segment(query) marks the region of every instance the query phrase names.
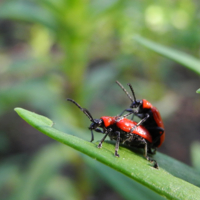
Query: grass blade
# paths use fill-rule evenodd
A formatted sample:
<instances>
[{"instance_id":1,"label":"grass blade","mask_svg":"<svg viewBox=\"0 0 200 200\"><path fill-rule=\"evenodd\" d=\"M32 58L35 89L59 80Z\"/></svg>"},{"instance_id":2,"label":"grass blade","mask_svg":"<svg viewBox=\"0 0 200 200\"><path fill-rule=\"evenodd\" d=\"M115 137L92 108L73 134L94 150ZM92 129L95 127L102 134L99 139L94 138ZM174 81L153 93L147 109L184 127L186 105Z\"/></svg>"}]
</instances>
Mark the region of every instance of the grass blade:
<instances>
[{"instance_id":1,"label":"grass blade","mask_svg":"<svg viewBox=\"0 0 200 200\"><path fill-rule=\"evenodd\" d=\"M133 179L156 192L161 195L169 199L181 199L194 200L199 199L200 193L200 189L193 184L200 186L200 175L191 168L173 159L159 153L158 152L156 157L155 157L160 165L160 169L158 170L152 167L150 163L143 158L141 154L137 153L126 148L121 146L119 151L120 155L120 158L116 158L114 155L114 147L112 143L104 142L102 149L97 149L97 144L91 143L74 136L61 132L57 130L52 127L53 122L49 119L45 117L21 108L15 108L15 110L21 118L22 118L33 127L50 137L75 149L105 164L129 177ZM185 180L180 179L180 178L184 178ZM185 181L186 180L190 182Z\"/></svg>"},{"instance_id":2,"label":"grass blade","mask_svg":"<svg viewBox=\"0 0 200 200\"><path fill-rule=\"evenodd\" d=\"M192 70L198 74L200 74L200 60L197 59L187 54L162 45L158 44L157 43L146 39L140 36L135 36L134 39L136 41L148 48L163 56L164 56L179 63L191 70Z\"/></svg>"}]
</instances>

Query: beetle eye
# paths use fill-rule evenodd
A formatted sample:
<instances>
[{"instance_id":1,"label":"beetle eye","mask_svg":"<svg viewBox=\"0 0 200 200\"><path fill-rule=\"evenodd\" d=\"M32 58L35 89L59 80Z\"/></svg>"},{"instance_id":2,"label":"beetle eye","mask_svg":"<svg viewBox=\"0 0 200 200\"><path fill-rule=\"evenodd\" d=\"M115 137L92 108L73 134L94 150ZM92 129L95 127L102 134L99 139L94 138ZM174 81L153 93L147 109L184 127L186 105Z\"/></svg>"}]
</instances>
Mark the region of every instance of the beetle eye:
<instances>
[{"instance_id":1,"label":"beetle eye","mask_svg":"<svg viewBox=\"0 0 200 200\"><path fill-rule=\"evenodd\" d=\"M134 101L130 107L133 108L137 108L140 104L136 101L135 103Z\"/></svg>"}]
</instances>

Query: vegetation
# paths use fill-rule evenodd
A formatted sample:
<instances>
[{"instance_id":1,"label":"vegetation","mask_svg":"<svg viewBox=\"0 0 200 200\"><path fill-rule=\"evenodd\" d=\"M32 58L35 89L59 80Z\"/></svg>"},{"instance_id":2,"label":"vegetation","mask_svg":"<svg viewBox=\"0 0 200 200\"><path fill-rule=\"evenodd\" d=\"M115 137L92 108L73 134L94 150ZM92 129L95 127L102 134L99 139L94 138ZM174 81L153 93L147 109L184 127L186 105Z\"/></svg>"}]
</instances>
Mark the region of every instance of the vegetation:
<instances>
[{"instance_id":1,"label":"vegetation","mask_svg":"<svg viewBox=\"0 0 200 200\"><path fill-rule=\"evenodd\" d=\"M184 0L172 1L150 1L110 0L105 1L61 0L57 1L49 0L8 0L0 3L0 58L1 62L0 77L0 153L1 157L0 170L0 193L1 199L67 199L85 199L92 197L101 199L110 192L120 199L150 199L163 199L163 197L170 199L197 199L199 191L199 153L200 144L195 140L199 140L199 95L195 93L199 86L199 75L200 69L199 50L198 13L199 3L195 1ZM128 175L121 166L119 161L114 162L112 158L108 157L117 167L105 163L118 171L113 170L62 144L53 143L40 133L35 131L20 119L12 110L16 107L23 107L27 110L16 109L17 113L36 128L43 132L42 128L48 128L47 135L55 130L58 135L62 132L68 133L62 141L51 134L53 138L64 143L74 134L77 138L73 142L85 145L83 149L97 153L95 157L104 164L106 160L101 160L99 150L95 148L95 144L88 143L91 134L87 130L89 123L88 119L74 106L67 102L65 98L73 98L84 107L88 108L94 117L98 118L103 115L116 115L131 103L115 83L117 79L124 85L130 82L134 87L137 98L146 98L159 108L164 120L166 129L166 140L160 151L194 166L189 167L159 152L156 157L162 169L150 173L152 169L139 153L121 147L119 151L129 159L135 159L134 171L140 174ZM29 110L49 117L45 119L39 115L35 115L28 119L29 115ZM106 142L101 152L114 148L112 144ZM103 135L95 133L95 141L99 140ZM186 151L191 147L191 162ZM146 170L148 171L149 180L144 179ZM175 187L174 183L181 184L180 188ZM128 173L132 168L129 164ZM172 184L170 189L167 184ZM77 149L84 153L82 149Z\"/></svg>"}]
</instances>

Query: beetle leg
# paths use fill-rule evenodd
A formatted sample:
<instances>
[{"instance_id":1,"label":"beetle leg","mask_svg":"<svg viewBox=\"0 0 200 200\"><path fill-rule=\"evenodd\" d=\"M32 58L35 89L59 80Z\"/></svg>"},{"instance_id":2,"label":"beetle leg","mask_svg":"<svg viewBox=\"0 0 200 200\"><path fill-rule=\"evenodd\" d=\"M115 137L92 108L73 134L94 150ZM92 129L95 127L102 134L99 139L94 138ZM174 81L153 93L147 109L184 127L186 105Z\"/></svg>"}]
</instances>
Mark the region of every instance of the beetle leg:
<instances>
[{"instance_id":1,"label":"beetle leg","mask_svg":"<svg viewBox=\"0 0 200 200\"><path fill-rule=\"evenodd\" d=\"M133 139L133 134L131 134L127 133L127 138L122 141L122 144L125 144L126 141L132 141ZM129 134L129 135L128 136L128 134Z\"/></svg>"},{"instance_id":2,"label":"beetle leg","mask_svg":"<svg viewBox=\"0 0 200 200\"><path fill-rule=\"evenodd\" d=\"M120 136L120 132L118 131L114 132L117 134L117 139L115 147L115 156L119 157L118 151L119 149Z\"/></svg>"},{"instance_id":3,"label":"beetle leg","mask_svg":"<svg viewBox=\"0 0 200 200\"><path fill-rule=\"evenodd\" d=\"M151 115L147 114L146 115L142 120L138 122L136 126L138 126L145 122L150 116Z\"/></svg>"},{"instance_id":4,"label":"beetle leg","mask_svg":"<svg viewBox=\"0 0 200 200\"><path fill-rule=\"evenodd\" d=\"M133 121L135 115L133 113L131 119Z\"/></svg>"},{"instance_id":5,"label":"beetle leg","mask_svg":"<svg viewBox=\"0 0 200 200\"><path fill-rule=\"evenodd\" d=\"M142 142L144 145L144 156L148 161L153 162L154 162L154 163L153 167L158 169L159 167L157 161L151 158L147 155L148 145L145 139L143 139Z\"/></svg>"},{"instance_id":6,"label":"beetle leg","mask_svg":"<svg viewBox=\"0 0 200 200\"><path fill-rule=\"evenodd\" d=\"M91 130L91 141L90 141L91 143L94 139L94 135L92 129Z\"/></svg>"},{"instance_id":7,"label":"beetle leg","mask_svg":"<svg viewBox=\"0 0 200 200\"><path fill-rule=\"evenodd\" d=\"M105 130L101 130L100 128L93 129L96 130L94 131L105 134ZM92 129L91 130L91 141L90 141L91 143L94 139L94 137Z\"/></svg>"},{"instance_id":8,"label":"beetle leg","mask_svg":"<svg viewBox=\"0 0 200 200\"><path fill-rule=\"evenodd\" d=\"M109 129L105 130L105 132L102 131L102 133L105 133L105 136L103 137L98 145L98 148L101 148L102 147L102 143L103 143L105 139L112 130L110 127Z\"/></svg>"},{"instance_id":9,"label":"beetle leg","mask_svg":"<svg viewBox=\"0 0 200 200\"><path fill-rule=\"evenodd\" d=\"M96 132L103 133L103 134L106 133L102 130L98 128L94 129Z\"/></svg>"},{"instance_id":10,"label":"beetle leg","mask_svg":"<svg viewBox=\"0 0 200 200\"><path fill-rule=\"evenodd\" d=\"M122 116L124 112L126 112L133 113L134 115L134 111L131 109L126 109L123 111L122 112L119 116Z\"/></svg>"},{"instance_id":11,"label":"beetle leg","mask_svg":"<svg viewBox=\"0 0 200 200\"><path fill-rule=\"evenodd\" d=\"M139 126L147 120L150 116L151 115L147 114L145 115L147 116L140 121L133 127L130 129L130 133L131 133Z\"/></svg>"}]
</instances>

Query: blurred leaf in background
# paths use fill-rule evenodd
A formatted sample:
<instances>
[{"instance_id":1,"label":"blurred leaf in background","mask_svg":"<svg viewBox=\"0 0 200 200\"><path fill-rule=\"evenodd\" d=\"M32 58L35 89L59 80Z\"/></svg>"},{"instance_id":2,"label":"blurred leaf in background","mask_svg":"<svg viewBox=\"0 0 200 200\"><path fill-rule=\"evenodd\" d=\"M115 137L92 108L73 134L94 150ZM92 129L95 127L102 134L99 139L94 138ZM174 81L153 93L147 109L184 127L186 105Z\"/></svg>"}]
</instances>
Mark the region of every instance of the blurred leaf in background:
<instances>
[{"instance_id":1,"label":"blurred leaf in background","mask_svg":"<svg viewBox=\"0 0 200 200\"><path fill-rule=\"evenodd\" d=\"M175 1L163 1L103 0L60 0L56 1L50 0L8 0L0 2L0 118L0 138L1 174L4 174L8 182L0 180L0 191L5 199L14 198L15 194L24 195L20 187L22 173L29 189L38 191L32 183L31 178L31 169L34 165L34 156L45 156L39 149L50 147L52 141L31 128L19 119L13 111L14 107L21 106L49 117L54 121L55 127L75 135L77 129L87 128L89 124L88 119L77 109L66 101L67 97L73 98L83 106L89 109L94 117L98 118L103 115L116 115L129 106L129 100L114 82L118 80L123 84L132 83L138 99L145 98L158 107L164 119L166 130L166 140L160 149L160 151L191 165L190 154L190 146L194 140L200 140L199 110L200 106L199 97L195 92L199 85L199 76L194 72L182 67L183 63L179 64L170 59L165 58L151 51L132 39L136 34L162 45L185 53L199 59L199 45L200 40L198 11L200 6L198 1L181 0ZM74 151L73 155L78 159L73 164L75 173L82 180L73 186L73 178L68 178L70 171L65 175L61 174L59 167L55 167L51 177L47 174L45 179L51 178L50 182L32 197L38 198L37 194L41 194L40 199L49 195L52 199L65 199L66 188L71 188L71 199L78 198L82 199L87 198L102 199L114 195L115 199L128 199L118 190L109 181L98 183L97 173L89 170L81 170L86 168L87 161L81 160L78 153ZM54 156L43 166L54 166ZM87 132L79 137L90 140L90 133L85 131L79 132ZM75 194L77 184L80 188L79 193ZM68 150L64 150L66 154L65 160L69 156ZM95 141L102 136L95 134ZM67 160L63 165L72 162ZM83 187L87 181L86 188ZM53 190L57 186L58 190ZM108 184L112 185L113 189Z\"/></svg>"}]
</instances>

